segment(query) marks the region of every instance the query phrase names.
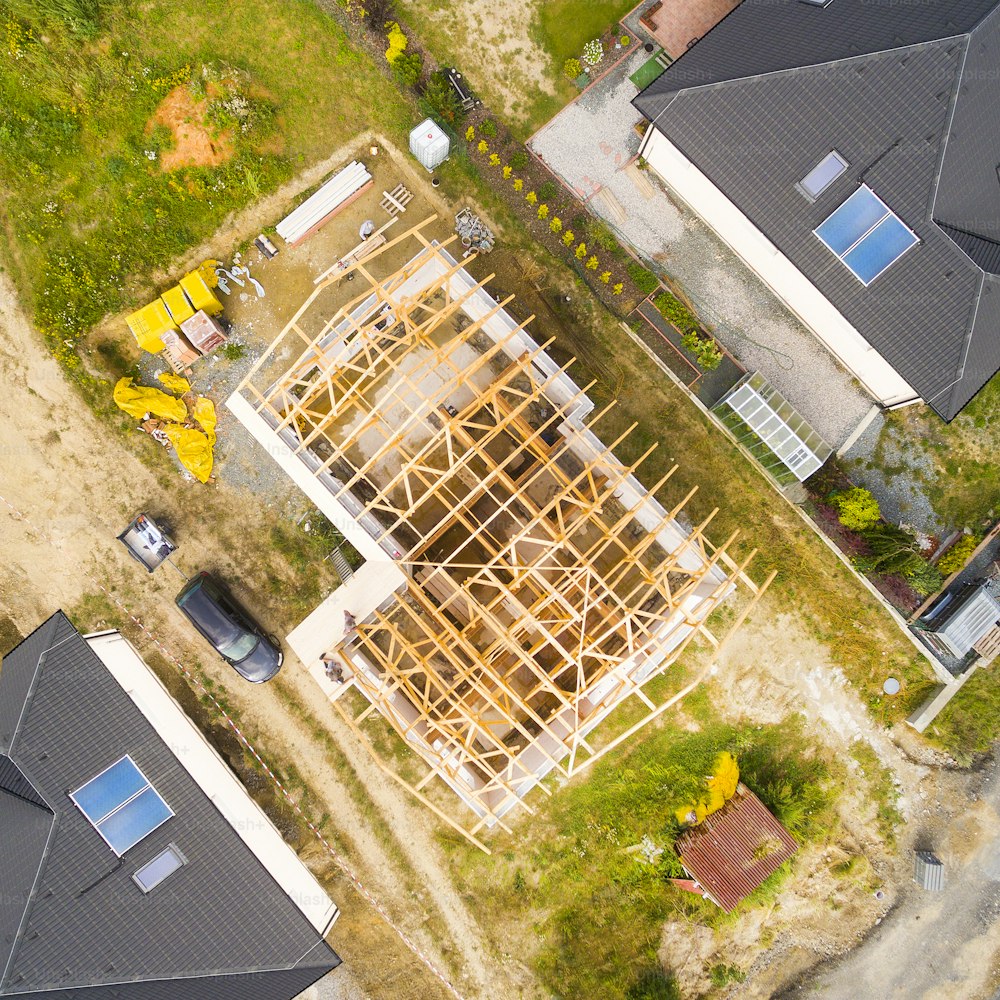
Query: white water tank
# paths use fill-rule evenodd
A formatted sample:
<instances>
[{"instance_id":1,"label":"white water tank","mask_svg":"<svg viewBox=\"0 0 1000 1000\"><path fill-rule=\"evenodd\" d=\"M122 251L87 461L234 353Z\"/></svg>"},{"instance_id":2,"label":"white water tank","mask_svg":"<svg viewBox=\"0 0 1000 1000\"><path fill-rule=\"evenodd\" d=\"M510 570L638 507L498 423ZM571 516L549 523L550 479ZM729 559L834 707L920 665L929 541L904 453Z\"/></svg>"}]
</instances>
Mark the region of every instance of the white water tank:
<instances>
[{"instance_id":1,"label":"white water tank","mask_svg":"<svg viewBox=\"0 0 1000 1000\"><path fill-rule=\"evenodd\" d=\"M409 143L410 151L428 171L432 171L441 163L448 158L450 150L450 142L448 136L432 119L428 118L410 132Z\"/></svg>"}]
</instances>

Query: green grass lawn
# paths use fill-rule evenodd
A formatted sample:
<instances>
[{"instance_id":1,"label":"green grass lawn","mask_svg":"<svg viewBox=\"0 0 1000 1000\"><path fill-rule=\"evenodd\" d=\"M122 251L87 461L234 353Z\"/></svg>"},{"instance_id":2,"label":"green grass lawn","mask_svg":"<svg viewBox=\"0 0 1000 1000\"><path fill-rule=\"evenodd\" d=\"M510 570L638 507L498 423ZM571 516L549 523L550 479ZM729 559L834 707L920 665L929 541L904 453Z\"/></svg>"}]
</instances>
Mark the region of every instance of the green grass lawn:
<instances>
[{"instance_id":1,"label":"green grass lawn","mask_svg":"<svg viewBox=\"0 0 1000 1000\"><path fill-rule=\"evenodd\" d=\"M544 0L537 8L537 21L539 38L548 54L556 65L561 68L566 59L579 57L585 43L602 35L606 29L636 6L636 0Z\"/></svg>"},{"instance_id":2,"label":"green grass lawn","mask_svg":"<svg viewBox=\"0 0 1000 1000\"><path fill-rule=\"evenodd\" d=\"M695 696L684 706L698 715L699 732L684 731L671 720L597 764L587 778L557 790L538 815L520 822L514 835L493 838L494 853L488 857L454 840L450 845L458 877L487 924L510 929L515 940L531 927L535 933L534 967L552 994L566 1000L632 1000L676 997L676 984L662 974L657 956L663 922L673 919L718 927L773 899L794 866L784 865L729 916L711 903L673 887L666 879L684 876L673 846L681 830L673 812L696 795L720 750L736 755L743 780L776 814L802 845L826 841L838 831L833 789L843 772L793 719L779 726L730 726L714 718L705 698ZM642 863L630 849L647 836L664 851L653 865Z\"/></svg>"},{"instance_id":3,"label":"green grass lawn","mask_svg":"<svg viewBox=\"0 0 1000 1000\"><path fill-rule=\"evenodd\" d=\"M0 65L0 204L6 225L14 274L25 300L33 302L36 322L66 364L75 363L74 344L104 314L137 304L154 274L217 229L226 215L257 200L306 164L320 159L365 128L376 127L398 137L406 126L406 106L368 58L351 47L335 22L307 0L268 0L236 5L206 0L154 0L135 10L109 1L100 7L100 26L81 35L78 25L32 17L29 4L19 3L20 19L0 2L6 26L8 52ZM163 171L158 160L172 144L169 128L149 125L157 106L174 86L189 83L201 94L212 80L235 79L249 114L237 120L221 99L212 103L218 130L233 133L233 156L224 164ZM84 0L65 0L67 9Z\"/></svg>"}]
</instances>

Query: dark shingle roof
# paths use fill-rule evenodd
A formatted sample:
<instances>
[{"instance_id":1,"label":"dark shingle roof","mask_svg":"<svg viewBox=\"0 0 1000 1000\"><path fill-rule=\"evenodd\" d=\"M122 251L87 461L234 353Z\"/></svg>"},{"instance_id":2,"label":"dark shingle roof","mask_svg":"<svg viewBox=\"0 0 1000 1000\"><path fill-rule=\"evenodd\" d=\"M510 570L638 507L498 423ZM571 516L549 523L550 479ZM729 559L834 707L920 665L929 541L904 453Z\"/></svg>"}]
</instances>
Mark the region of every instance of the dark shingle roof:
<instances>
[{"instance_id":1,"label":"dark shingle roof","mask_svg":"<svg viewBox=\"0 0 1000 1000\"><path fill-rule=\"evenodd\" d=\"M17 767L1 766L2 788L23 790L26 781L46 805L41 806L9 790L0 793L0 843L4 843L0 880L0 996L149 1000L183 995L185 1000L236 997L276 1000L294 997L340 961L220 813L62 613L52 617L3 660L0 676L0 744ZM118 860L67 795L128 752L176 814ZM132 881L134 871L173 842L189 862L146 896Z\"/></svg>"},{"instance_id":2,"label":"dark shingle roof","mask_svg":"<svg viewBox=\"0 0 1000 1000\"><path fill-rule=\"evenodd\" d=\"M1000 279L993 276L1000 268L1000 132L993 123L1000 92L1000 14L992 14L998 0L930 0L922 4L872 4L862 0L834 0L823 9L795 0L746 0L638 97L634 104L745 213L897 370L944 419L951 419L1000 367ZM814 229L861 183L867 183L920 238L920 242L867 288L815 238ZM849 160L848 170L812 203L794 185L833 148Z\"/></svg>"}]
</instances>

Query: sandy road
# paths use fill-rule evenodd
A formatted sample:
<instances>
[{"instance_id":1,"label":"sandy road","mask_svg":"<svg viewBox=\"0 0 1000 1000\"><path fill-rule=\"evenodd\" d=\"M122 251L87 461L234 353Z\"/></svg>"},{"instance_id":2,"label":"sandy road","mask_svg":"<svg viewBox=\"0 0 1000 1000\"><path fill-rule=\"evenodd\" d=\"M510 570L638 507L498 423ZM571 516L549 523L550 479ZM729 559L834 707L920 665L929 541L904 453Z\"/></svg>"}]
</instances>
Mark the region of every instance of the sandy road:
<instances>
[{"instance_id":1,"label":"sandy road","mask_svg":"<svg viewBox=\"0 0 1000 1000\"><path fill-rule=\"evenodd\" d=\"M174 574L148 576L131 561L113 536L129 518L153 499L164 509L207 509L204 526L188 522L186 550L211 563L249 571L254 557L240 531L240 512L259 505L255 498L227 494L224 485L211 495L173 475L154 475L108 427L102 426L81 401L22 314L7 276L0 272L0 494L6 502L0 505L0 614L24 635L58 607L71 607L104 584L166 638L172 653L186 662L200 662L251 731L267 734L263 754L295 762L337 827L338 839L351 863L397 920L439 967L447 969L467 996L513 997L509 976L486 954L474 919L454 888L430 833L428 819L358 761L360 781L373 791L374 817L361 809L328 756L273 689L248 689L229 668L207 656L171 608L178 581ZM381 922L374 912L355 905L353 923L342 919L340 939L333 942L355 969L351 997L434 997L445 994L391 934L373 927ZM310 713L330 708L318 688L291 661L285 669L295 694ZM381 971L394 965L409 972L405 983ZM402 856L416 874L401 878L395 858ZM414 880L423 888L419 895L411 890Z\"/></svg>"}]
</instances>

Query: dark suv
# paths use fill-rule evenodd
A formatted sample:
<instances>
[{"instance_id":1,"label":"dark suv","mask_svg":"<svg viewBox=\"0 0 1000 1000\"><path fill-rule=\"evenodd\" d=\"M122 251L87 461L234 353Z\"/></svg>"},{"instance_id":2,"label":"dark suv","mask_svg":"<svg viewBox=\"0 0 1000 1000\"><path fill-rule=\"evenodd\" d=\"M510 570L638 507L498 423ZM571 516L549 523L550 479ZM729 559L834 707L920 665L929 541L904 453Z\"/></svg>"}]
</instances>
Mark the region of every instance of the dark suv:
<instances>
[{"instance_id":1,"label":"dark suv","mask_svg":"<svg viewBox=\"0 0 1000 1000\"><path fill-rule=\"evenodd\" d=\"M256 683L266 682L276 675L283 661L282 653L276 645L222 589L208 573L202 572L191 579L177 596L174 602L197 629L226 661L247 680Z\"/></svg>"}]
</instances>

